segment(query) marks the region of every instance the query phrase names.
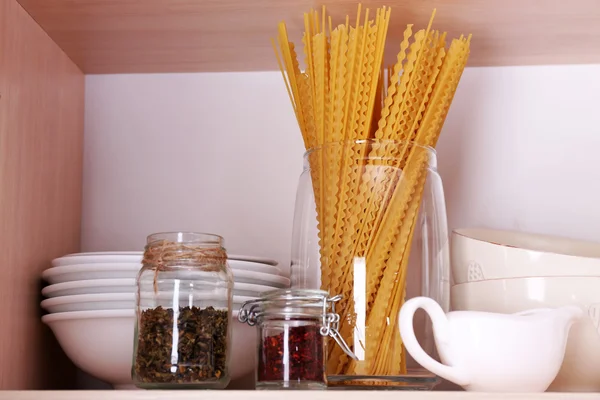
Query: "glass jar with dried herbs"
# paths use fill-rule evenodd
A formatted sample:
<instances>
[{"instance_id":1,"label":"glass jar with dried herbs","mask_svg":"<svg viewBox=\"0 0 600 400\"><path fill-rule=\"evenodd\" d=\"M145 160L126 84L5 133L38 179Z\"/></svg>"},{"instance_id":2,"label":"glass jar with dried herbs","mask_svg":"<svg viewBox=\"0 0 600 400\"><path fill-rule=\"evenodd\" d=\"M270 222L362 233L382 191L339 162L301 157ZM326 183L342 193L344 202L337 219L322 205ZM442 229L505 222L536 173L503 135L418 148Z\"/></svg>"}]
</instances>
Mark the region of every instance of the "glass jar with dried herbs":
<instances>
[{"instance_id":1,"label":"glass jar with dried herbs","mask_svg":"<svg viewBox=\"0 0 600 400\"><path fill-rule=\"evenodd\" d=\"M356 358L338 333L339 316L335 311L335 303L340 300L339 296L330 299L326 291L314 290L296 290L284 289L271 291L261 294L261 298L244 303L238 315L239 321L258 326L258 346L256 384L256 389L325 389L327 385L325 370L327 337L332 337L350 357Z\"/></svg>"},{"instance_id":2,"label":"glass jar with dried herbs","mask_svg":"<svg viewBox=\"0 0 600 400\"><path fill-rule=\"evenodd\" d=\"M191 388L217 389L226 387L230 380L228 371L231 330L231 312L233 277L227 265L227 255L223 245L223 238L217 235L187 232L169 232L149 235L144 253L143 266L137 277L137 313L132 373L134 383L139 387L148 389Z\"/></svg>"}]
</instances>

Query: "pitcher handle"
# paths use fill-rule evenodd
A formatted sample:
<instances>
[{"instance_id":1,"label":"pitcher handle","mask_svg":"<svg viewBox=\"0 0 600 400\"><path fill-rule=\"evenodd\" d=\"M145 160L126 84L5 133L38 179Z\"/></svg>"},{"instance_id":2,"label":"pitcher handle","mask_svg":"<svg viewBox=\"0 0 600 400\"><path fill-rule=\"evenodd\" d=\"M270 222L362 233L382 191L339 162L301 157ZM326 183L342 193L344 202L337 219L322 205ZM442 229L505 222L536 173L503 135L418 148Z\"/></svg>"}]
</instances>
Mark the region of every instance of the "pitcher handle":
<instances>
[{"instance_id":1,"label":"pitcher handle","mask_svg":"<svg viewBox=\"0 0 600 400\"><path fill-rule=\"evenodd\" d=\"M417 341L414 331L413 320L415 312L420 308L424 310L430 317L432 321L434 333L438 341L447 344L450 336L448 321L444 312L437 302L427 297L417 297L407 301L402 307L399 314L399 323L400 335L407 350L416 362L428 370L443 378L453 382L461 386L466 386L470 384L470 379L461 371L456 368L442 364L434 359L425 352Z\"/></svg>"}]
</instances>

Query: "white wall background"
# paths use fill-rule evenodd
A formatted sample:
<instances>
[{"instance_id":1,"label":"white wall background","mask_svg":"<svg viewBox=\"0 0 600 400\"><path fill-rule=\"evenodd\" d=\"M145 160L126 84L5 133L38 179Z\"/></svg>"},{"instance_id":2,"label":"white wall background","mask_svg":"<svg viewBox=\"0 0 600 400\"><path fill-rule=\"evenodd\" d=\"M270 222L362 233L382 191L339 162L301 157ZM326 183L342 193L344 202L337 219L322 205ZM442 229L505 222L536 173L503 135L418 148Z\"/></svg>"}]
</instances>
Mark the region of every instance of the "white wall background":
<instances>
[{"instance_id":1,"label":"white wall background","mask_svg":"<svg viewBox=\"0 0 600 400\"><path fill-rule=\"evenodd\" d=\"M101 75L87 76L84 186L83 251L142 249L147 233L169 230L191 230L221 233L226 239L229 252L273 257L288 266L296 183L302 167L302 142L279 72L246 73L135 75ZM439 166L445 186L450 228L484 226L553 234L600 241L600 65L481 68L466 69L438 146Z\"/></svg>"}]
</instances>

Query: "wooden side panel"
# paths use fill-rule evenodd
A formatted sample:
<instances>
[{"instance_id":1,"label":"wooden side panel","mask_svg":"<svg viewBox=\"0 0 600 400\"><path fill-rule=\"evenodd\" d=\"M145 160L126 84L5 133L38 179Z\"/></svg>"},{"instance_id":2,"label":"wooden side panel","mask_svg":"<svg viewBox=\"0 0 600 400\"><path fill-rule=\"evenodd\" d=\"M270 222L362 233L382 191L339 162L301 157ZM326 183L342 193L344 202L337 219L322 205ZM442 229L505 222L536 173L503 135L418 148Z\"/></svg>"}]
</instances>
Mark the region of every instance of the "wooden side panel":
<instances>
[{"instance_id":1,"label":"wooden side panel","mask_svg":"<svg viewBox=\"0 0 600 400\"><path fill-rule=\"evenodd\" d=\"M68 386L74 380L74 368L59 349L50 332L40 321L40 272L48 267L52 258L78 250L80 238L84 96L84 75L21 7L16 0L0 0L0 302L2 309L0 316L0 389L36 389Z\"/></svg>"}]
</instances>

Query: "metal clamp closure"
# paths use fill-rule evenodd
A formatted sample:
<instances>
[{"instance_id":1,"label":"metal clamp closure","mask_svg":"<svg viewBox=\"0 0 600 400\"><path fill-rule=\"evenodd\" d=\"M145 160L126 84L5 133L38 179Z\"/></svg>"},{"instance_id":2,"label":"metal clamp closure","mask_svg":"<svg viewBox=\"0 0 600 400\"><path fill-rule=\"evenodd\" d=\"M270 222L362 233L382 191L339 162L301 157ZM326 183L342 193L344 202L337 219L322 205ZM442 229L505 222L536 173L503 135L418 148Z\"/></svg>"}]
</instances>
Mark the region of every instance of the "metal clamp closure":
<instances>
[{"instance_id":1,"label":"metal clamp closure","mask_svg":"<svg viewBox=\"0 0 600 400\"><path fill-rule=\"evenodd\" d=\"M342 299L342 295L337 295L327 299L324 303L324 324L321 328L320 332L322 336L328 335L334 339L336 343L340 346L345 353L354 360L358 360L357 356L353 352L343 338L339 332L339 328L340 316L336 313L335 308L335 303ZM330 303L331 313L327 314L327 320L325 324L325 314L327 303Z\"/></svg>"}]
</instances>

